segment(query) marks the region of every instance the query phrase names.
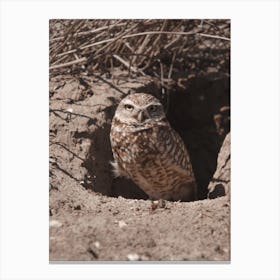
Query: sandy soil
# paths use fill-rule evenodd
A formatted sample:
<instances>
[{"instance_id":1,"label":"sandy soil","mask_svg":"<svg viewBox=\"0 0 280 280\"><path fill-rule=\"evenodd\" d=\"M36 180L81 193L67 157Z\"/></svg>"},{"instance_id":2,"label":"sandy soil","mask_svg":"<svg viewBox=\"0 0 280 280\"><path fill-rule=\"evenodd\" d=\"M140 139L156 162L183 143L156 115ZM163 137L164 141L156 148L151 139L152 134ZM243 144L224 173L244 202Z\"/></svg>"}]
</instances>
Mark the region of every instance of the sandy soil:
<instances>
[{"instance_id":1,"label":"sandy soil","mask_svg":"<svg viewBox=\"0 0 280 280\"><path fill-rule=\"evenodd\" d=\"M230 259L230 226L229 222L230 208L227 198L218 198L214 200L206 200L189 203L183 202L168 202L164 205L153 206L151 201L143 200L119 198L113 198L95 194L91 191L78 190L73 181L72 188L77 190L68 196L53 190L52 197L56 196L56 202L57 208L53 208L50 220L50 260L94 261L111 260L115 261L123 260L146 261L203 260L222 261ZM78 193L79 198L75 201L75 192Z\"/></svg>"},{"instance_id":2,"label":"sandy soil","mask_svg":"<svg viewBox=\"0 0 280 280\"><path fill-rule=\"evenodd\" d=\"M199 187L199 201L191 202L166 202L152 203L143 192L131 181L113 178L109 162L112 158L109 136L111 120L119 100L130 91L158 94L155 85L145 78L123 82L105 76L79 77L63 75L51 78L50 83L50 230L50 261L92 261L123 260L138 261L183 260L226 261L230 260L230 208L229 195L211 200L207 199L208 185L216 169L218 152L229 129L228 118L218 111L229 103L227 77L206 77L199 80L195 79L189 86L187 95L179 92L171 98L168 117L173 127L180 133L190 153ZM218 113L219 119L216 127L212 117Z\"/></svg>"}]
</instances>

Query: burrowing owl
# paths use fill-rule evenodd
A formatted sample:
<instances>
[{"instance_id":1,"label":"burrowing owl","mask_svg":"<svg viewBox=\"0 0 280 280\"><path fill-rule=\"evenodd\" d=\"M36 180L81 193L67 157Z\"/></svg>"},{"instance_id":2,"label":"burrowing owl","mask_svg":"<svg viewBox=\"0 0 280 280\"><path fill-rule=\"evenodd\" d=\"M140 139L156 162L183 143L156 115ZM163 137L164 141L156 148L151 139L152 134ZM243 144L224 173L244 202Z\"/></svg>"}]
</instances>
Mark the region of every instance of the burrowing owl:
<instances>
[{"instance_id":1,"label":"burrowing owl","mask_svg":"<svg viewBox=\"0 0 280 280\"><path fill-rule=\"evenodd\" d=\"M115 177L122 176L132 179L151 199L160 199L190 201L196 199L196 184L188 153L181 138L171 127L166 118L163 107L159 100L152 95L141 93L127 95L118 106L113 119L110 136L114 160L113 165Z\"/></svg>"}]
</instances>

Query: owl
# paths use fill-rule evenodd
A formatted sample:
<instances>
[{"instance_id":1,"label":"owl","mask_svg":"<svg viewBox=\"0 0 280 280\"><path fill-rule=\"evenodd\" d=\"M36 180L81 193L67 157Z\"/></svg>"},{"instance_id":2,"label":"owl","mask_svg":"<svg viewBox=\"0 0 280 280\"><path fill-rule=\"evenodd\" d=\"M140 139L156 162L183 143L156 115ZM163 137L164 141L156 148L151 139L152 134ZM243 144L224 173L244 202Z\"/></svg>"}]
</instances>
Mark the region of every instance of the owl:
<instances>
[{"instance_id":1,"label":"owl","mask_svg":"<svg viewBox=\"0 0 280 280\"><path fill-rule=\"evenodd\" d=\"M114 160L112 163L114 175L128 178L132 180L153 200L163 199L175 201L179 200L184 201L191 201L196 200L197 187L189 155L179 134L173 130L166 118L163 107L159 100L150 94L140 93L131 94L122 99L117 108L113 118L111 127L110 138Z\"/></svg>"}]
</instances>

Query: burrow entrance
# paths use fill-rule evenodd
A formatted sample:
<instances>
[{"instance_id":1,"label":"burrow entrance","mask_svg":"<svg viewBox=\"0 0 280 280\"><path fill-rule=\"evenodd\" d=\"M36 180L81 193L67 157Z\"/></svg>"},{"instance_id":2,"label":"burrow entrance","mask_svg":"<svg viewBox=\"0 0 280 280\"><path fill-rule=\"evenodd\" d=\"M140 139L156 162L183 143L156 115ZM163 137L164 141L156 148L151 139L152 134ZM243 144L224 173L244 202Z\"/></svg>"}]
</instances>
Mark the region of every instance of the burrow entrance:
<instances>
[{"instance_id":1,"label":"burrow entrance","mask_svg":"<svg viewBox=\"0 0 280 280\"><path fill-rule=\"evenodd\" d=\"M217 156L223 141L230 128L230 81L228 75L214 74L212 73L205 76L197 77L187 81L181 81L168 90L168 100L161 100L164 104L168 103L167 117L173 127L182 137L190 155L198 186L198 199L206 199L208 191L207 187L216 169L217 160ZM113 178L110 163L112 159L112 155L109 136L110 132L110 123L118 103L115 99L113 105L105 108L104 111L105 121L101 127L97 129L91 134L86 136L92 140L87 158L82 165L87 171L87 181L85 187L109 196L122 196L128 198L146 199L147 195L131 181L123 178ZM133 92L143 92L153 94L160 98L162 95L162 89L156 83L151 83L137 88ZM85 135L74 134L74 137L78 138L85 137ZM123 96L128 93L124 92L120 94Z\"/></svg>"}]
</instances>

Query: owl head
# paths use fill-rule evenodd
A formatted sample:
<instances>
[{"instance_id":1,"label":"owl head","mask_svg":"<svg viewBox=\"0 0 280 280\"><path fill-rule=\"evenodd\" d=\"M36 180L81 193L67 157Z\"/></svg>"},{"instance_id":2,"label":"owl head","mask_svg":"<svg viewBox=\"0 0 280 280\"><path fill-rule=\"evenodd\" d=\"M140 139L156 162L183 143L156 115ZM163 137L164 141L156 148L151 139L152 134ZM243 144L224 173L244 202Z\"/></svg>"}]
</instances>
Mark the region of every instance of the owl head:
<instances>
[{"instance_id":1,"label":"owl head","mask_svg":"<svg viewBox=\"0 0 280 280\"><path fill-rule=\"evenodd\" d=\"M155 123L156 121L160 121L166 118L163 106L158 99L153 96L149 94L141 93L137 93L135 94L131 94L122 99L117 108L115 114L115 118L124 123L132 125L143 125L151 123Z\"/></svg>"}]
</instances>

